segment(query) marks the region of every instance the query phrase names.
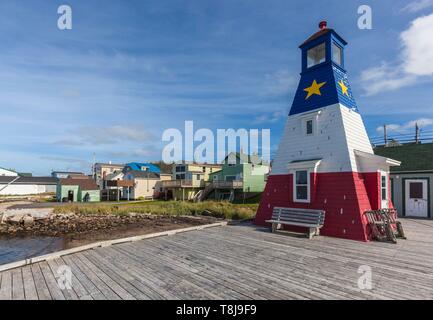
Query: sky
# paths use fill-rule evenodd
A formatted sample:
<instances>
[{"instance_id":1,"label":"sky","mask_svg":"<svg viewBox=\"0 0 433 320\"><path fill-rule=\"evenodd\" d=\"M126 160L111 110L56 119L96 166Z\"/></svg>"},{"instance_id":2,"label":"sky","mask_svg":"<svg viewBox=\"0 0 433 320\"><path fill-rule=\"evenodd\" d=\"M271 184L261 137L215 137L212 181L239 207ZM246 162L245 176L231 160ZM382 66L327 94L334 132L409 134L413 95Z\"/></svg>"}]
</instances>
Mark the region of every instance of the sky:
<instances>
[{"instance_id":1,"label":"sky","mask_svg":"<svg viewBox=\"0 0 433 320\"><path fill-rule=\"evenodd\" d=\"M164 130L171 128L183 129L185 120L193 120L195 129L271 129L271 150L277 146L297 87L301 65L299 44L318 30L318 21L325 20L349 43L345 51L345 61L350 83L369 135L374 142L381 138L383 124L387 124L389 135L413 134L416 121L421 128L421 136L428 136L433 130L433 0L329 1L316 1L308 5L304 1L267 0L171 0L159 1L137 0L71 0L67 2L46 0L0 0L0 9L0 166L38 175L48 175L53 170L78 170L89 172L93 161L120 163L161 159L162 137ZM59 30L57 8L65 3L72 8L72 30ZM372 30L358 28L358 6L368 4L372 10Z\"/></svg>"}]
</instances>

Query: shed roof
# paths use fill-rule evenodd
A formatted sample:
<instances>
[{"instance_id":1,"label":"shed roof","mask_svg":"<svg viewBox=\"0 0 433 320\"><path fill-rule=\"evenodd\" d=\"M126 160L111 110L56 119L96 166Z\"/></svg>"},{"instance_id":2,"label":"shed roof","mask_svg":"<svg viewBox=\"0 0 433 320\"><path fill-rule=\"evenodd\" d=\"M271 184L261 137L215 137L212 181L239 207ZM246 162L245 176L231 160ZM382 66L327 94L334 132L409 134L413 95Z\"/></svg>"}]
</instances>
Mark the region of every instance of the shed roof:
<instances>
[{"instance_id":1,"label":"shed roof","mask_svg":"<svg viewBox=\"0 0 433 320\"><path fill-rule=\"evenodd\" d=\"M386 157L401 161L400 167L391 167L391 172L400 172L423 171L433 171L433 143L418 144L414 143L406 144L398 146L387 147L383 146L377 147L374 150L375 154Z\"/></svg>"},{"instance_id":2,"label":"shed roof","mask_svg":"<svg viewBox=\"0 0 433 320\"><path fill-rule=\"evenodd\" d=\"M59 179L59 184L62 185L71 185L78 186L83 190L99 190L99 188L96 183L93 179L76 179L69 178L65 179Z\"/></svg>"}]
</instances>

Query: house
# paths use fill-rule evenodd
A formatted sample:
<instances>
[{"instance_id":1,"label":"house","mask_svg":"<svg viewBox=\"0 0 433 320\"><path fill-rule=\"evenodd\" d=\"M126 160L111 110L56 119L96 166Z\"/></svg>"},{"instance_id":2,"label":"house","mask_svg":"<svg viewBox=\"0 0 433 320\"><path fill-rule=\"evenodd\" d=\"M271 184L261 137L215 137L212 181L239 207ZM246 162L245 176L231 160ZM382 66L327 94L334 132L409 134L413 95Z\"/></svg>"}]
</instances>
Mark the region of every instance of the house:
<instances>
[{"instance_id":1,"label":"house","mask_svg":"<svg viewBox=\"0 0 433 320\"><path fill-rule=\"evenodd\" d=\"M80 172L62 171L52 171L51 176L52 177L59 179L65 179L69 177L71 175L75 175L73 176L79 175L84 176L84 173Z\"/></svg>"},{"instance_id":2,"label":"house","mask_svg":"<svg viewBox=\"0 0 433 320\"><path fill-rule=\"evenodd\" d=\"M171 179L171 175L167 174L162 174L154 172L150 170L145 171L137 170L130 170L125 172L123 179L117 183L129 184L124 186L123 185L122 199L132 199L136 200L143 199L151 199L158 198L162 195L163 191L162 182L167 181Z\"/></svg>"},{"instance_id":3,"label":"house","mask_svg":"<svg viewBox=\"0 0 433 320\"><path fill-rule=\"evenodd\" d=\"M344 51L347 43L335 30L326 27L326 22L322 22L318 31L300 45L302 71L297 90L286 123L284 131L255 219L257 225L270 226L266 221L271 219L273 210L279 207L324 210L325 214L324 226L321 230L322 235L365 241L371 240L367 219L364 213L369 210L392 208L389 174L390 167L400 165L399 161L374 154L349 83L345 66L346 59ZM284 226L285 229L293 230L292 226Z\"/></svg>"},{"instance_id":4,"label":"house","mask_svg":"<svg viewBox=\"0 0 433 320\"><path fill-rule=\"evenodd\" d=\"M86 176L81 177L83 178L71 178L59 179L57 185L56 195L57 201L62 202L100 202L100 192L99 188L93 179Z\"/></svg>"},{"instance_id":5,"label":"house","mask_svg":"<svg viewBox=\"0 0 433 320\"><path fill-rule=\"evenodd\" d=\"M391 198L394 205L398 212L399 216L408 217L433 218L433 143L409 143L392 146L379 146L374 149L375 154L385 157L396 159L401 161L401 167L391 167L391 187Z\"/></svg>"},{"instance_id":6,"label":"house","mask_svg":"<svg viewBox=\"0 0 433 320\"><path fill-rule=\"evenodd\" d=\"M209 198L213 198L219 200L228 200L232 201L236 198L250 197L252 195L263 192L266 184L266 176L269 172L270 168L268 164L262 162L258 156L254 155L248 155L241 153L230 153L225 159L222 166L222 170L214 173L210 174L210 179L212 186L208 188ZM210 189L213 188L212 195Z\"/></svg>"},{"instance_id":7,"label":"house","mask_svg":"<svg viewBox=\"0 0 433 320\"><path fill-rule=\"evenodd\" d=\"M0 167L0 176L18 176L18 173L17 172L13 170Z\"/></svg>"},{"instance_id":8,"label":"house","mask_svg":"<svg viewBox=\"0 0 433 320\"><path fill-rule=\"evenodd\" d=\"M93 167L93 177L96 182L96 183L100 188L101 190L107 188L104 184L104 180L110 180L112 179L107 179L107 176L111 175L116 172L122 172L125 166L124 164L114 164L110 162L108 163L95 163Z\"/></svg>"},{"instance_id":9,"label":"house","mask_svg":"<svg viewBox=\"0 0 433 320\"><path fill-rule=\"evenodd\" d=\"M34 177L22 176L16 175L18 176L0 176L0 195L32 195L48 193L55 193L56 189L57 179L52 177Z\"/></svg>"},{"instance_id":10,"label":"house","mask_svg":"<svg viewBox=\"0 0 433 320\"><path fill-rule=\"evenodd\" d=\"M172 198L175 200L193 200L201 190L205 188L211 174L221 170L222 165L216 164L211 164L182 162L174 165L172 169L172 174L171 181L165 181L162 183L165 193L166 198Z\"/></svg>"}]
</instances>

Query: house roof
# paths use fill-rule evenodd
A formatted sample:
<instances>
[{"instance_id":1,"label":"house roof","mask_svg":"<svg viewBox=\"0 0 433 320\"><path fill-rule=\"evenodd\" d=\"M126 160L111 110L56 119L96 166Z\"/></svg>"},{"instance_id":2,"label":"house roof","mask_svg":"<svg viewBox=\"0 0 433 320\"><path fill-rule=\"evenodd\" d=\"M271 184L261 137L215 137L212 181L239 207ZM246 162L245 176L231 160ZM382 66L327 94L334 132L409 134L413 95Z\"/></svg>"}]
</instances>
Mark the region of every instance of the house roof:
<instances>
[{"instance_id":1,"label":"house roof","mask_svg":"<svg viewBox=\"0 0 433 320\"><path fill-rule=\"evenodd\" d=\"M225 158L223 162L224 163L226 163L228 158L231 156L229 155L235 154L237 160L241 160L243 156L247 162L247 163L251 163L258 164L267 165L267 164L263 162L261 158L257 155L248 155L244 153L237 152L235 153L233 152L228 155ZM238 161L235 162L238 163Z\"/></svg>"},{"instance_id":2,"label":"house roof","mask_svg":"<svg viewBox=\"0 0 433 320\"><path fill-rule=\"evenodd\" d=\"M130 174L134 176L134 178L154 179L160 179L160 174L158 173L149 171L133 170L134 171L130 171L126 174Z\"/></svg>"},{"instance_id":3,"label":"house roof","mask_svg":"<svg viewBox=\"0 0 433 320\"><path fill-rule=\"evenodd\" d=\"M144 167L148 167L148 171L158 173L160 173L161 170L160 169L157 165L149 163L145 163L133 162L134 163L130 163L126 164L126 167L128 167L133 171L142 171L141 168Z\"/></svg>"},{"instance_id":4,"label":"house roof","mask_svg":"<svg viewBox=\"0 0 433 320\"><path fill-rule=\"evenodd\" d=\"M16 184L28 184L47 185L54 185L57 183L58 179L53 177L34 177L22 176L18 176L19 178L15 181L13 182L14 186ZM11 182L17 178L17 176L0 176L0 183L2 184L6 184Z\"/></svg>"},{"instance_id":5,"label":"house roof","mask_svg":"<svg viewBox=\"0 0 433 320\"><path fill-rule=\"evenodd\" d=\"M52 171L52 174L69 174L80 175L84 175L84 173L80 172L64 171Z\"/></svg>"},{"instance_id":6,"label":"house roof","mask_svg":"<svg viewBox=\"0 0 433 320\"><path fill-rule=\"evenodd\" d=\"M396 160L401 161L400 167L391 168L391 172L400 172L423 171L433 171L433 143L418 144L414 143L406 144L398 146L387 147L381 146L374 149L375 154L385 157L391 158Z\"/></svg>"},{"instance_id":7,"label":"house roof","mask_svg":"<svg viewBox=\"0 0 433 320\"><path fill-rule=\"evenodd\" d=\"M0 167L0 169L1 169L12 172L17 173L15 170L9 169L2 167Z\"/></svg>"},{"instance_id":8,"label":"house roof","mask_svg":"<svg viewBox=\"0 0 433 320\"><path fill-rule=\"evenodd\" d=\"M78 186L83 190L99 190L99 188L96 183L93 179L76 179L69 178L65 179L59 179L59 184L62 185L69 185Z\"/></svg>"}]
</instances>

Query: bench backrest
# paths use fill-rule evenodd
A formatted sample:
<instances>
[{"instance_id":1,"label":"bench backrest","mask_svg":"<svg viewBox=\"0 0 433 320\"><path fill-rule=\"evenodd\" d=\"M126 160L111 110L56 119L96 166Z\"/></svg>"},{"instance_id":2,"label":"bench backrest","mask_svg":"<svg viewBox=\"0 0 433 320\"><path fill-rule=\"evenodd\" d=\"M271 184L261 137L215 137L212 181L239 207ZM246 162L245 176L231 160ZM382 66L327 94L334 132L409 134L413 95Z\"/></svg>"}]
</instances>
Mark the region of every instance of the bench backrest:
<instances>
[{"instance_id":1,"label":"bench backrest","mask_svg":"<svg viewBox=\"0 0 433 320\"><path fill-rule=\"evenodd\" d=\"M319 226L323 226L325 218L325 211L321 210L290 208L276 207L273 209L272 220L279 221L299 223L315 225Z\"/></svg>"}]
</instances>

